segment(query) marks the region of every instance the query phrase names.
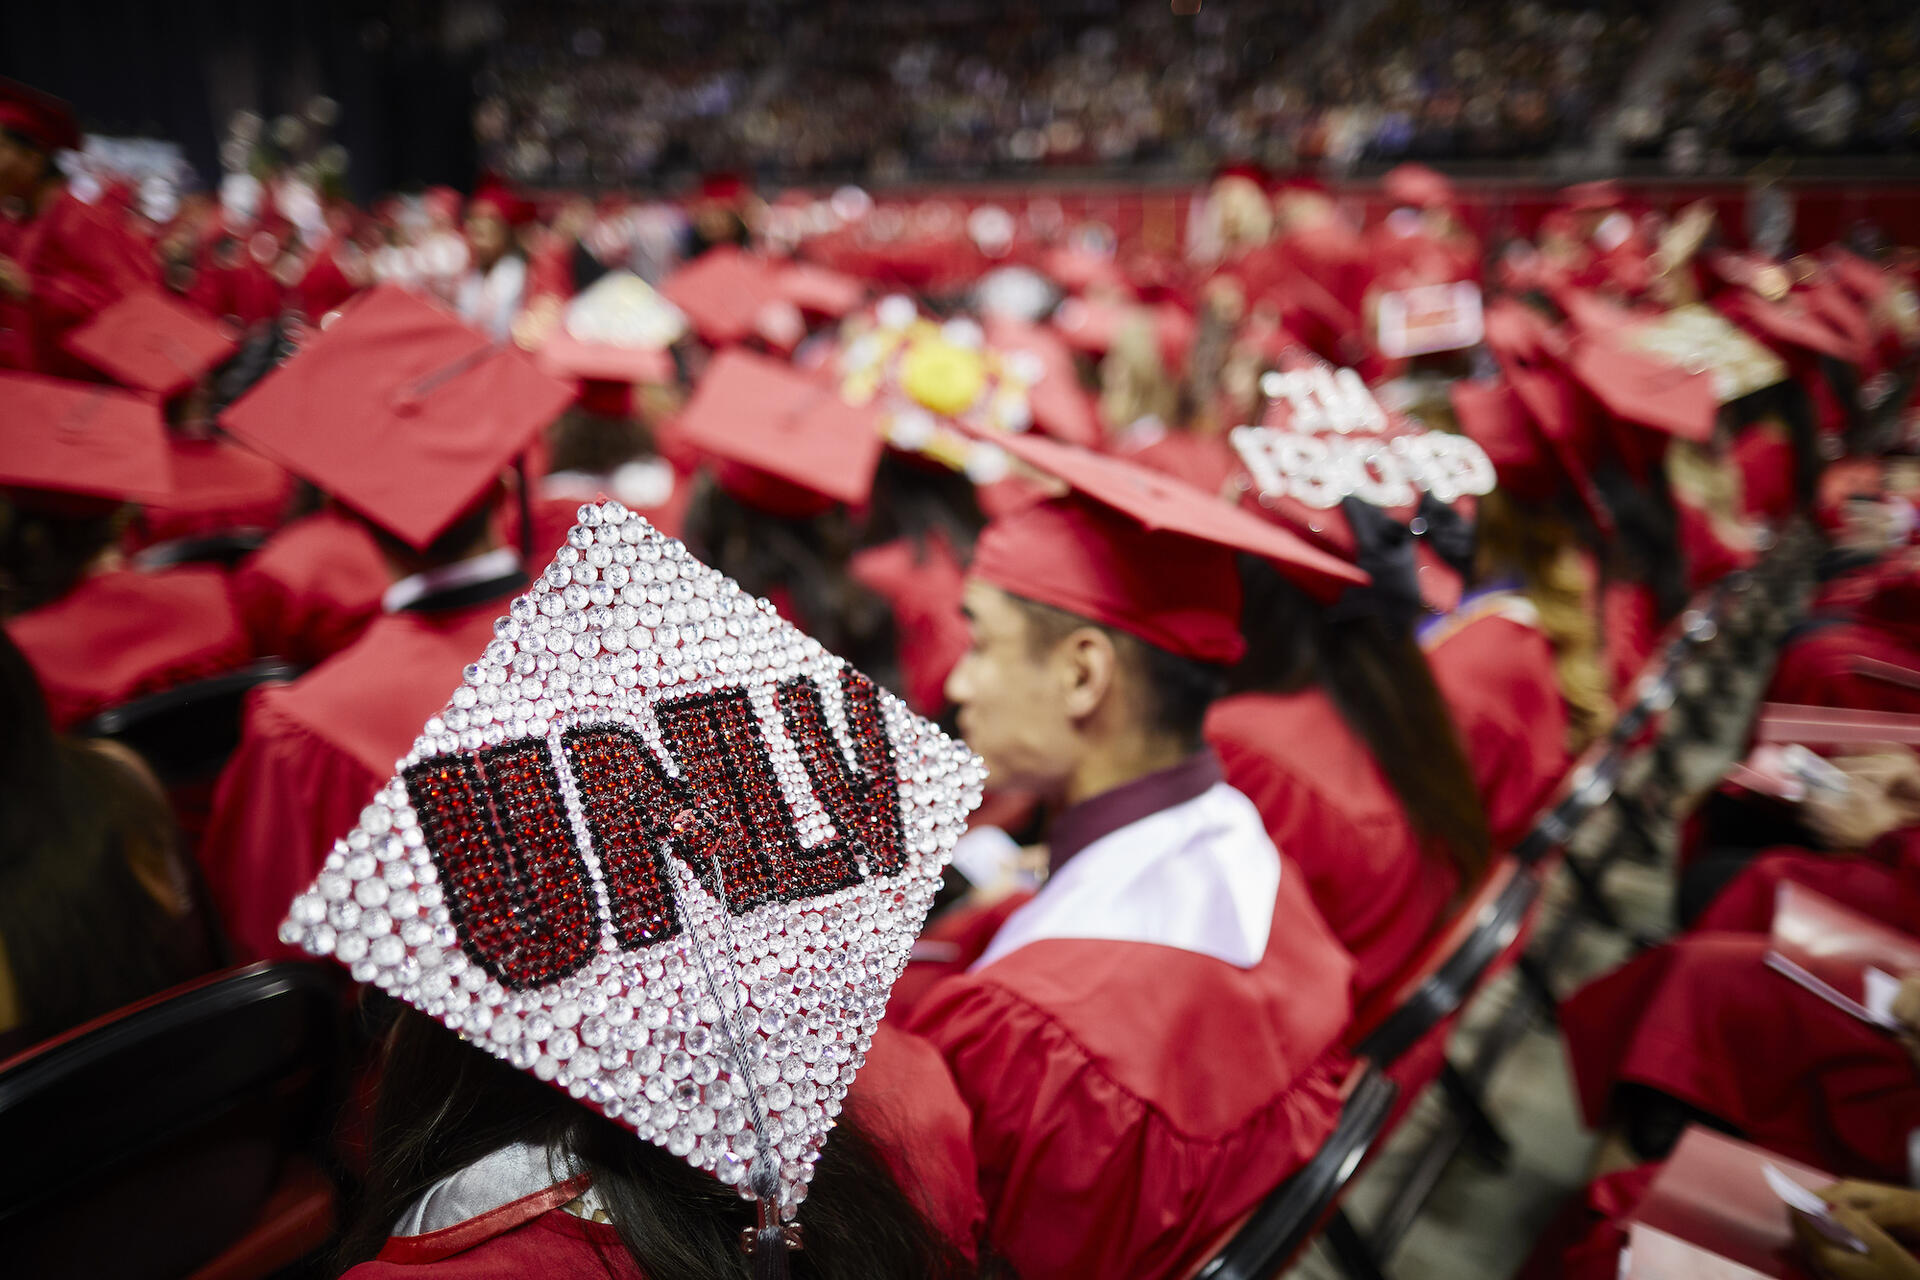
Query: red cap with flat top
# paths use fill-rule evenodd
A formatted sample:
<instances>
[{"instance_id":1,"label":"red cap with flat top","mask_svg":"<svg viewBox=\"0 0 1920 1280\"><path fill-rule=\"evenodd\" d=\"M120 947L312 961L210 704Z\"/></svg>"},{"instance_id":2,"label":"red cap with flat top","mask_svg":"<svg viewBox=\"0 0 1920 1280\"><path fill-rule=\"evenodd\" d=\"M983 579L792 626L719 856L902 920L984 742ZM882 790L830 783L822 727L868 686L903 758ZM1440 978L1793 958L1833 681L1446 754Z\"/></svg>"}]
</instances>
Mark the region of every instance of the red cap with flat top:
<instances>
[{"instance_id":1,"label":"red cap with flat top","mask_svg":"<svg viewBox=\"0 0 1920 1280\"><path fill-rule=\"evenodd\" d=\"M499 475L575 398L575 385L543 374L520 350L496 345L446 312L396 287L381 286L359 296L294 356L221 414L221 423L231 434L416 549L424 549L486 494Z\"/></svg>"},{"instance_id":2,"label":"red cap with flat top","mask_svg":"<svg viewBox=\"0 0 1920 1280\"><path fill-rule=\"evenodd\" d=\"M1565 367L1603 407L1618 418L1698 444L1711 440L1719 407L1712 374L1703 368L1696 372L1631 349L1610 335L1588 334L1574 341Z\"/></svg>"},{"instance_id":3,"label":"red cap with flat top","mask_svg":"<svg viewBox=\"0 0 1920 1280\"><path fill-rule=\"evenodd\" d=\"M1408 163L1397 166L1385 175L1382 182L1382 192L1393 204L1424 209L1443 209L1455 207L1457 201L1451 182L1442 174L1423 165Z\"/></svg>"},{"instance_id":4,"label":"red cap with flat top","mask_svg":"<svg viewBox=\"0 0 1920 1280\"><path fill-rule=\"evenodd\" d=\"M1261 556L1313 595L1330 600L1348 587L1365 584L1367 575L1288 532L1184 483L1123 460L1033 436L995 437L1008 452L1069 490L991 521L976 544L970 575L1013 595L1115 628L1173 654L1206 663L1231 665L1245 652L1240 625L1241 590L1235 557L1240 551Z\"/></svg>"},{"instance_id":5,"label":"red cap with flat top","mask_svg":"<svg viewBox=\"0 0 1920 1280\"><path fill-rule=\"evenodd\" d=\"M0 76L0 128L24 138L34 145L48 152L79 149L82 144L81 134L70 106L60 99L24 84Z\"/></svg>"},{"instance_id":6,"label":"red cap with flat top","mask_svg":"<svg viewBox=\"0 0 1920 1280\"><path fill-rule=\"evenodd\" d=\"M737 342L755 333L764 304L780 295L766 263L732 246L720 246L682 267L661 284L660 291L686 314L702 338L715 346Z\"/></svg>"},{"instance_id":7,"label":"red cap with flat top","mask_svg":"<svg viewBox=\"0 0 1920 1280\"><path fill-rule=\"evenodd\" d=\"M729 350L716 355L678 421L677 436L687 444L717 460L721 485L741 501L774 514L796 516L815 514L836 502L860 507L867 503L884 443L874 407L849 405L836 391L788 365L747 351Z\"/></svg>"},{"instance_id":8,"label":"red cap with flat top","mask_svg":"<svg viewBox=\"0 0 1920 1280\"><path fill-rule=\"evenodd\" d=\"M167 400L193 387L204 375L233 356L239 345L225 325L157 290L141 289L123 297L62 338L67 350L127 387Z\"/></svg>"},{"instance_id":9,"label":"red cap with flat top","mask_svg":"<svg viewBox=\"0 0 1920 1280\"><path fill-rule=\"evenodd\" d=\"M173 488L165 428L157 406L149 400L98 384L75 382L32 374L0 372L0 402L7 405L9 429L0 432L0 486L119 502L157 502L169 497Z\"/></svg>"}]
</instances>

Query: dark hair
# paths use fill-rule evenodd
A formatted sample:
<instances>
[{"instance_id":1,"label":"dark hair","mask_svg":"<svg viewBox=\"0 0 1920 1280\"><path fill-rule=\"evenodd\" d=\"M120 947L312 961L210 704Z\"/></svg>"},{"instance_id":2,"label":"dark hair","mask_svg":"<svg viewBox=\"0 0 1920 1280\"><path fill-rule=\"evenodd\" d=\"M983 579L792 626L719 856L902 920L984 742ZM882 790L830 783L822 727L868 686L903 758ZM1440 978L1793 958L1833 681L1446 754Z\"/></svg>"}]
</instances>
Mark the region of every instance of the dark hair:
<instances>
[{"instance_id":1,"label":"dark hair","mask_svg":"<svg viewBox=\"0 0 1920 1280\"><path fill-rule=\"evenodd\" d=\"M362 519L383 554L407 572L416 573L454 563L474 555L483 547L490 531L494 508L503 486L496 482L443 532L424 548L417 550L373 521Z\"/></svg>"},{"instance_id":2,"label":"dark hair","mask_svg":"<svg viewBox=\"0 0 1920 1280\"><path fill-rule=\"evenodd\" d=\"M876 546L905 537L918 550L924 550L929 538L939 533L963 561L970 555L974 542L985 523L973 482L963 474L936 463L921 463L889 449L882 453L860 541L863 546Z\"/></svg>"},{"instance_id":3,"label":"dark hair","mask_svg":"<svg viewBox=\"0 0 1920 1280\"><path fill-rule=\"evenodd\" d=\"M1030 651L1039 656L1082 627L1098 630L1110 639L1124 669L1144 700L1148 731L1190 750L1197 750L1204 744L1203 727L1208 708L1229 688L1229 669L1177 655L1122 631L1083 618L1050 605L1010 596L1024 617Z\"/></svg>"},{"instance_id":4,"label":"dark hair","mask_svg":"<svg viewBox=\"0 0 1920 1280\"><path fill-rule=\"evenodd\" d=\"M78 582L89 564L118 540L134 508L102 503L89 510L83 505L70 512L40 508L31 496L0 497L0 616L12 616L58 600Z\"/></svg>"},{"instance_id":5,"label":"dark hair","mask_svg":"<svg viewBox=\"0 0 1920 1280\"><path fill-rule=\"evenodd\" d=\"M1289 692L1316 686L1328 696L1343 721L1365 745L1419 835L1441 844L1467 884L1477 879L1489 862L1491 841L1484 806L1453 717L1413 634L1372 615L1337 619L1263 560L1242 556L1243 623L1248 639L1247 656L1232 674L1235 691Z\"/></svg>"},{"instance_id":6,"label":"dark hair","mask_svg":"<svg viewBox=\"0 0 1920 1280\"><path fill-rule=\"evenodd\" d=\"M33 671L18 648L0 631L0 935L26 1029L35 1038L51 1035L173 984L208 966L208 957L192 916L174 917L136 877L130 859L162 861L185 880L174 846L172 816L152 781L111 752L56 736Z\"/></svg>"},{"instance_id":7,"label":"dark hair","mask_svg":"<svg viewBox=\"0 0 1920 1280\"><path fill-rule=\"evenodd\" d=\"M594 475L608 475L624 464L654 454L655 445L652 431L634 415L609 416L587 412L576 407L563 414L551 428L549 470L553 472L576 471Z\"/></svg>"},{"instance_id":8,"label":"dark hair","mask_svg":"<svg viewBox=\"0 0 1920 1280\"><path fill-rule=\"evenodd\" d=\"M1686 604L1685 562L1680 550L1677 515L1663 466L1652 467L1644 480L1637 480L1617 463L1609 463L1594 470L1593 481L1613 519L1616 532L1603 565L1607 578L1643 584L1650 589L1659 622L1671 620Z\"/></svg>"},{"instance_id":9,"label":"dark hair","mask_svg":"<svg viewBox=\"0 0 1920 1280\"><path fill-rule=\"evenodd\" d=\"M523 1072L465 1043L435 1020L402 1006L384 1042L367 1177L341 1243L338 1261L342 1269L375 1256L400 1216L437 1181L512 1143L542 1146L584 1165L623 1245L645 1276L709 1280L749 1276L749 1260L741 1246L741 1231L754 1223L753 1207L730 1188ZM825 1145L800 1214L806 1247L790 1255L794 1280L865 1280L869 1277L958 1277L968 1270L957 1249L931 1226L888 1171L878 1151L848 1107Z\"/></svg>"},{"instance_id":10,"label":"dark hair","mask_svg":"<svg viewBox=\"0 0 1920 1280\"><path fill-rule=\"evenodd\" d=\"M885 603L846 572L854 538L846 509L838 506L813 517L791 518L771 514L731 497L710 475L699 477L686 515L685 541L695 554L755 596L787 593L800 616L795 620L809 635L884 686L898 689L896 639L892 615Z\"/></svg>"}]
</instances>

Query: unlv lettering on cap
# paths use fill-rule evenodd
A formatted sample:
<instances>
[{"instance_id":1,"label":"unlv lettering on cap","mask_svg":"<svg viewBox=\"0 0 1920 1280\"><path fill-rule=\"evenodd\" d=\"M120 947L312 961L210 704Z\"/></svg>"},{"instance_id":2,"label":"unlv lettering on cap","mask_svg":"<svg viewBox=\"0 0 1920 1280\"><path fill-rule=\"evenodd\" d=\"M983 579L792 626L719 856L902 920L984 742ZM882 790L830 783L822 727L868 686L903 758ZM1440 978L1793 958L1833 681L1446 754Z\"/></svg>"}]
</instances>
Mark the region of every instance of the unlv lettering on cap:
<instances>
[{"instance_id":1,"label":"unlv lettering on cap","mask_svg":"<svg viewBox=\"0 0 1920 1280\"><path fill-rule=\"evenodd\" d=\"M646 948L681 932L665 857L678 856L734 915L769 901L802 901L857 884L869 875L896 875L905 864L898 782L878 692L863 675L843 670L839 687L855 761L851 765L830 727L819 689L809 677L777 684L774 697L786 735L833 833L806 845L776 774L772 751L747 690L730 688L657 703L652 710L677 778L635 730L611 723L569 729L561 737L603 882L615 940L624 949ZM402 774L468 957L509 990L528 990L575 972L594 955L599 929L592 874L577 847L545 740L530 739L414 765Z\"/></svg>"}]
</instances>

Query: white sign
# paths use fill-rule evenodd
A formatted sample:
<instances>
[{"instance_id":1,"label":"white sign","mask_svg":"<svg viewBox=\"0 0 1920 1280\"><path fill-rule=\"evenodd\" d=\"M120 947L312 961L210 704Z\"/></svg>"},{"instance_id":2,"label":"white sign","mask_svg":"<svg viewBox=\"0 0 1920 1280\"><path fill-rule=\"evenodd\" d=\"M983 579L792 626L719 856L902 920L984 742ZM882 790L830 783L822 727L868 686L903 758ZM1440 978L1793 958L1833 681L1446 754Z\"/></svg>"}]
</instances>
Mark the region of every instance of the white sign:
<instances>
[{"instance_id":1,"label":"white sign","mask_svg":"<svg viewBox=\"0 0 1920 1280\"><path fill-rule=\"evenodd\" d=\"M1306 434L1264 427L1238 427L1230 435L1231 442L1260 492L1288 495L1312 508L1332 508L1350 494L1386 510L1414 505L1423 491L1448 504L1467 494L1481 495L1493 491L1496 473L1483 450L1469 438L1442 433L1423 432L1392 437L1371 436L1360 438Z\"/></svg>"},{"instance_id":2,"label":"white sign","mask_svg":"<svg viewBox=\"0 0 1920 1280\"><path fill-rule=\"evenodd\" d=\"M1377 313L1378 344L1383 355L1397 359L1470 347L1480 342L1484 334L1481 291L1470 282L1453 282L1382 294Z\"/></svg>"}]
</instances>

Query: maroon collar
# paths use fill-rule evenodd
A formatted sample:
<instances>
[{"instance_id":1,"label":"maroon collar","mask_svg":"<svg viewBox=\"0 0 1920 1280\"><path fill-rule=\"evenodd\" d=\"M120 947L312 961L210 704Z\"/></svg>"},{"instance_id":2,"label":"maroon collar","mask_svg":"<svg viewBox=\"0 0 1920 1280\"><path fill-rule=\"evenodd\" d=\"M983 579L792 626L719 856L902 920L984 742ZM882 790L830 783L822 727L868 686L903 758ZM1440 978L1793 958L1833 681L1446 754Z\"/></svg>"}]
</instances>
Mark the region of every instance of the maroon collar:
<instances>
[{"instance_id":1,"label":"maroon collar","mask_svg":"<svg viewBox=\"0 0 1920 1280\"><path fill-rule=\"evenodd\" d=\"M1133 779L1065 809L1054 819L1049 831L1049 872L1055 873L1082 849L1110 834L1161 811L1197 798L1223 779L1220 763L1211 748L1204 748L1178 764Z\"/></svg>"}]
</instances>

